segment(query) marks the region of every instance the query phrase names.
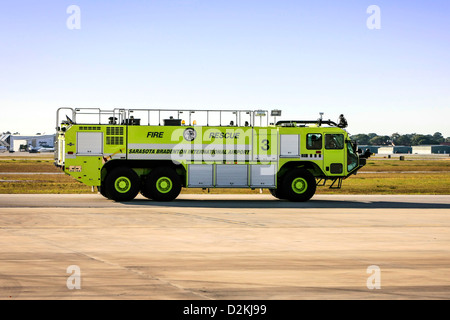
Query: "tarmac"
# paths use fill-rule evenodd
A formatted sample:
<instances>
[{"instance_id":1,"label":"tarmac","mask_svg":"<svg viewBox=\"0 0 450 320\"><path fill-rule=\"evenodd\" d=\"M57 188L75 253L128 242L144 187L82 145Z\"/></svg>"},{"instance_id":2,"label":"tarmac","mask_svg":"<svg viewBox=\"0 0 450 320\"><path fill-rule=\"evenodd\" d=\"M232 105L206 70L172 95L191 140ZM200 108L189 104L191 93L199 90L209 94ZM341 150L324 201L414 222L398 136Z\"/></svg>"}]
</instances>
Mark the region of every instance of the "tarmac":
<instances>
[{"instance_id":1,"label":"tarmac","mask_svg":"<svg viewBox=\"0 0 450 320\"><path fill-rule=\"evenodd\" d=\"M238 195L182 195L174 202L154 202L141 197L129 203L115 203L96 194L82 195L9 195L0 195L0 299L109 299L192 300L223 300L386 299L450 299L450 196L372 195L316 195L306 204L281 201L264 194Z\"/></svg>"}]
</instances>

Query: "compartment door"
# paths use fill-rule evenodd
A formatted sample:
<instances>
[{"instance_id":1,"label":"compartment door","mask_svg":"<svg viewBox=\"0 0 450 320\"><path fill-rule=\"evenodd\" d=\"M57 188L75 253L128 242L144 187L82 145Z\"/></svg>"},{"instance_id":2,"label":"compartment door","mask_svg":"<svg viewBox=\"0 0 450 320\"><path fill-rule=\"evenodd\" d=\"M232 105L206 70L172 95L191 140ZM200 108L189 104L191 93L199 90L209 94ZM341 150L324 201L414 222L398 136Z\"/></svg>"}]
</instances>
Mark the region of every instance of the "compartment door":
<instances>
[{"instance_id":1,"label":"compartment door","mask_svg":"<svg viewBox=\"0 0 450 320\"><path fill-rule=\"evenodd\" d=\"M280 156L283 157L299 157L300 155L300 135L296 134L284 134L280 135Z\"/></svg>"},{"instance_id":2,"label":"compartment door","mask_svg":"<svg viewBox=\"0 0 450 320\"><path fill-rule=\"evenodd\" d=\"M255 130L253 134L253 159L259 161L263 162L267 162L276 161L278 157L278 136L277 131L273 130L264 130L262 129L258 131Z\"/></svg>"},{"instance_id":3,"label":"compartment door","mask_svg":"<svg viewBox=\"0 0 450 320\"><path fill-rule=\"evenodd\" d=\"M213 165L206 165L202 164L200 165L188 165L188 187L200 187L204 188L209 187L213 187Z\"/></svg>"},{"instance_id":4,"label":"compartment door","mask_svg":"<svg viewBox=\"0 0 450 320\"><path fill-rule=\"evenodd\" d=\"M103 155L103 132L77 132L77 155Z\"/></svg>"},{"instance_id":5,"label":"compartment door","mask_svg":"<svg viewBox=\"0 0 450 320\"><path fill-rule=\"evenodd\" d=\"M260 188L275 187L276 185L275 181L276 165L251 165L251 187Z\"/></svg>"},{"instance_id":6,"label":"compartment door","mask_svg":"<svg viewBox=\"0 0 450 320\"><path fill-rule=\"evenodd\" d=\"M216 187L248 187L248 165L216 165Z\"/></svg>"}]
</instances>

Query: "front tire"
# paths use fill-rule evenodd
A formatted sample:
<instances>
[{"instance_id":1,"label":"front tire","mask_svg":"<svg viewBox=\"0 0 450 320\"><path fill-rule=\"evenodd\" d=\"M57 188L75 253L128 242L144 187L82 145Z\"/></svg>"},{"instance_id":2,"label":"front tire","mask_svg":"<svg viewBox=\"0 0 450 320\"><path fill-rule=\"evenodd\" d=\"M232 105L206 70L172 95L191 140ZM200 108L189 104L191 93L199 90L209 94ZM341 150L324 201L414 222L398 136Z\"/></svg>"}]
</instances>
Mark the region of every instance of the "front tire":
<instances>
[{"instance_id":1,"label":"front tire","mask_svg":"<svg viewBox=\"0 0 450 320\"><path fill-rule=\"evenodd\" d=\"M308 201L315 194L316 188L316 182L315 178L309 171L305 169L298 168L294 169L287 173L283 179L283 192L287 199L294 202L301 202Z\"/></svg>"},{"instance_id":2,"label":"front tire","mask_svg":"<svg viewBox=\"0 0 450 320\"><path fill-rule=\"evenodd\" d=\"M272 195L273 196L281 200L286 199L286 197L280 188L276 189L269 189L269 191Z\"/></svg>"},{"instance_id":3,"label":"front tire","mask_svg":"<svg viewBox=\"0 0 450 320\"><path fill-rule=\"evenodd\" d=\"M141 193L148 198L157 201L171 201L178 197L181 191L182 186L180 178L176 171L168 167L154 168L147 178L143 185L143 190L141 190Z\"/></svg>"},{"instance_id":4,"label":"front tire","mask_svg":"<svg viewBox=\"0 0 450 320\"><path fill-rule=\"evenodd\" d=\"M105 189L104 193L106 197L115 201L122 202L130 201L134 199L138 193L140 188L140 181L139 177L132 169L125 167L119 167L112 170L106 177L104 184Z\"/></svg>"}]
</instances>

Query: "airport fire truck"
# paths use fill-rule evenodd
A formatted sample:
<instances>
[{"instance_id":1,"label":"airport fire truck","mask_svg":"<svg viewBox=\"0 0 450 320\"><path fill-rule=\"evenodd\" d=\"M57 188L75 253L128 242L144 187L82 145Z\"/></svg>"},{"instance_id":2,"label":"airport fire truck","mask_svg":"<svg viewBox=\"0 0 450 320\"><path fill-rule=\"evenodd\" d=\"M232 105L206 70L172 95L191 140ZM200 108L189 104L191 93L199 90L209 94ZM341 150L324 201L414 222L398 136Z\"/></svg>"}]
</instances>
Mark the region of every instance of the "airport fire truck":
<instances>
[{"instance_id":1,"label":"airport fire truck","mask_svg":"<svg viewBox=\"0 0 450 320\"><path fill-rule=\"evenodd\" d=\"M227 110L175 110L153 109L122 109L104 110L96 108L58 108L56 119L57 139L55 146L55 165L80 182L97 189L104 197L117 201L130 201L139 194L156 201L170 201L176 199L183 188L237 188L268 189L274 197L294 201L308 201L314 194L318 186L340 189L343 180L354 174L365 165L370 152L362 153L346 132L347 122L342 114L337 122L322 119L323 114L316 120L277 120L281 115L281 110Z\"/></svg>"}]
</instances>

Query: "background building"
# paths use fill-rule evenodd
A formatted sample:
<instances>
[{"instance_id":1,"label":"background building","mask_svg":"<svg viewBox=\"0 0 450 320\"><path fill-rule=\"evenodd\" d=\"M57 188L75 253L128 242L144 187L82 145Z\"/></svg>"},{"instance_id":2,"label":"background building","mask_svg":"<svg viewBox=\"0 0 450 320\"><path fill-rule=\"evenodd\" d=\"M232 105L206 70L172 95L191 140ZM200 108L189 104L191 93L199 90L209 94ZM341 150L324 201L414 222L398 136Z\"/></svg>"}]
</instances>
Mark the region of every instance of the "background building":
<instances>
[{"instance_id":1,"label":"background building","mask_svg":"<svg viewBox=\"0 0 450 320\"><path fill-rule=\"evenodd\" d=\"M412 147L408 146L382 146L384 147L379 147L378 152L380 154L408 154L412 153Z\"/></svg>"},{"instance_id":2,"label":"background building","mask_svg":"<svg viewBox=\"0 0 450 320\"><path fill-rule=\"evenodd\" d=\"M6 147L11 152L23 151L36 152L53 152L54 148L55 135L40 135L28 136L5 133L0 136L0 146Z\"/></svg>"},{"instance_id":3,"label":"background building","mask_svg":"<svg viewBox=\"0 0 450 320\"><path fill-rule=\"evenodd\" d=\"M450 146L444 145L429 145L427 146L413 146L412 149L412 153L415 154L449 154L450 152Z\"/></svg>"}]
</instances>

